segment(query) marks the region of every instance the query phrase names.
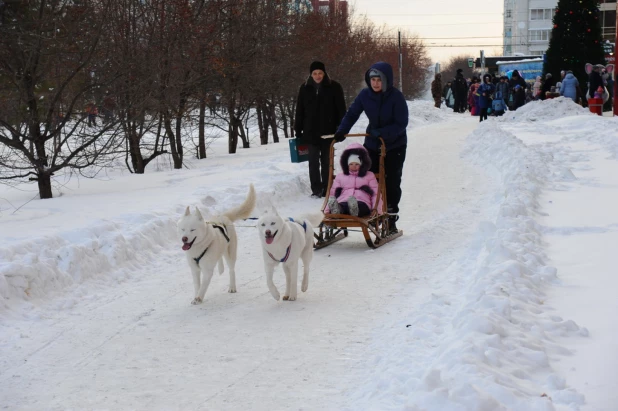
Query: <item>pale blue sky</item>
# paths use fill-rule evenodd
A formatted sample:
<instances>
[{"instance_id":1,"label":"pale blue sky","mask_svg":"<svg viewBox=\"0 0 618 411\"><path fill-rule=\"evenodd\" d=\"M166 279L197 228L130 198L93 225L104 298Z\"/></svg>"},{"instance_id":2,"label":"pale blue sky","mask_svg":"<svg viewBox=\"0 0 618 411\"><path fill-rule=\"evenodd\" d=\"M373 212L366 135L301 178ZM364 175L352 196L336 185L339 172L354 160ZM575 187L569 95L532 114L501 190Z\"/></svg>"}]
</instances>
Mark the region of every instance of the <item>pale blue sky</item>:
<instances>
[{"instance_id":1,"label":"pale blue sky","mask_svg":"<svg viewBox=\"0 0 618 411\"><path fill-rule=\"evenodd\" d=\"M355 15L364 14L377 25L387 24L391 29L390 33L396 38L398 29L405 30L417 35L422 38L427 46L440 45L476 45L472 47L441 47L429 48L429 54L433 61L446 62L451 55L467 54L471 57L477 57L483 48L487 57L502 53L503 1L498 0L352 0L348 3L355 8Z\"/></svg>"}]
</instances>

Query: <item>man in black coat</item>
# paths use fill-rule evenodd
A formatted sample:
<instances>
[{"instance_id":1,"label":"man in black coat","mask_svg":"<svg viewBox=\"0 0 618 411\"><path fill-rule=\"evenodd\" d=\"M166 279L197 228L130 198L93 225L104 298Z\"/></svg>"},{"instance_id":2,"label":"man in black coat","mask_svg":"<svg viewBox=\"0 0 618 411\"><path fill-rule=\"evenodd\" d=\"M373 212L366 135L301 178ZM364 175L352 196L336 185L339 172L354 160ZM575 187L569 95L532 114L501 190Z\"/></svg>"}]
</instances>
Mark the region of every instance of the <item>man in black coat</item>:
<instances>
[{"instance_id":1,"label":"man in black coat","mask_svg":"<svg viewBox=\"0 0 618 411\"><path fill-rule=\"evenodd\" d=\"M317 198L325 196L328 185L330 162L330 146L333 138L321 139L322 135L334 134L346 112L346 107L343 90L339 83L330 79L322 62L314 61L310 66L310 76L301 86L298 95L294 127L297 138L309 144L309 173L312 193L312 197Z\"/></svg>"},{"instance_id":2,"label":"man in black coat","mask_svg":"<svg viewBox=\"0 0 618 411\"><path fill-rule=\"evenodd\" d=\"M468 88L467 83L463 75L463 70L458 68L456 76L453 83L453 91L455 100L453 108L454 112L462 113L465 112L466 108L467 92Z\"/></svg>"}]
</instances>

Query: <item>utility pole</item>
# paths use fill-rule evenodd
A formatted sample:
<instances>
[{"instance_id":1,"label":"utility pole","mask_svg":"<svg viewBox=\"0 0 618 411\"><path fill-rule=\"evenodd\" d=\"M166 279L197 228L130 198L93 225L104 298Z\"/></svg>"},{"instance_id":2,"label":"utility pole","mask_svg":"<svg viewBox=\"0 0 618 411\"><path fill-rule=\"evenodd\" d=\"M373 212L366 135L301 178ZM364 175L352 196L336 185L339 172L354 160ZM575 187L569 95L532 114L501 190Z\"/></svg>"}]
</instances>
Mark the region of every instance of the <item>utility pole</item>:
<instances>
[{"instance_id":1,"label":"utility pole","mask_svg":"<svg viewBox=\"0 0 618 411\"><path fill-rule=\"evenodd\" d=\"M484 50L481 50L480 53L481 72L481 79L483 75L484 77L485 71L485 54Z\"/></svg>"},{"instance_id":2,"label":"utility pole","mask_svg":"<svg viewBox=\"0 0 618 411\"><path fill-rule=\"evenodd\" d=\"M613 72L612 74L610 74L614 76L614 82L613 99L612 103L613 107L613 114L614 116L618 116L618 107L617 109L616 100L617 102L616 96L618 92L618 82L616 81L618 76L616 76ZM614 47L614 56L617 56L618 38L618 2L617 0L616 7L616 16L617 14L616 23L616 37ZM616 61L614 61L614 64L616 64Z\"/></svg>"},{"instance_id":3,"label":"utility pole","mask_svg":"<svg viewBox=\"0 0 618 411\"><path fill-rule=\"evenodd\" d=\"M398 31L399 45L399 87L401 92L403 93L402 74L402 59L401 38L401 31Z\"/></svg>"}]
</instances>

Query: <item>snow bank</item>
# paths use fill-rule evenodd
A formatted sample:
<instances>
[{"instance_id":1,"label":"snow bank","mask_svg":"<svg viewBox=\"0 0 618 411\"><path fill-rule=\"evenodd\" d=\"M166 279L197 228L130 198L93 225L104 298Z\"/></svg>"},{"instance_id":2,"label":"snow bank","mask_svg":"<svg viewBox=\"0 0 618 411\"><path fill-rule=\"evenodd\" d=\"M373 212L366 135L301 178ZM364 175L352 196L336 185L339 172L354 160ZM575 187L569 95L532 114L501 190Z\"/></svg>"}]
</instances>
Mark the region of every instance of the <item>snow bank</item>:
<instances>
[{"instance_id":1,"label":"snow bank","mask_svg":"<svg viewBox=\"0 0 618 411\"><path fill-rule=\"evenodd\" d=\"M595 114L591 113L588 108L584 108L570 100L572 99L562 97L551 99L534 101L526 104L515 111L508 111L498 119L502 122L513 122L517 123L522 122L546 121L569 116L594 116Z\"/></svg>"},{"instance_id":2,"label":"snow bank","mask_svg":"<svg viewBox=\"0 0 618 411\"><path fill-rule=\"evenodd\" d=\"M489 170L498 170L504 186L503 196L498 198L499 210L496 221L487 221L480 225L476 238L468 254L452 264L448 271L454 283L449 292L433 294L431 299L404 319L406 327L399 323L383 330L392 347L391 352L380 352L380 342L376 342L375 357L370 359L367 366L379 379L370 379L351 395L353 402L349 409L401 409L404 403L405 409L492 410L555 410L559 404L575 408L584 403L584 397L569 387L564 379L552 370L551 364L558 356L570 354L568 350L555 343L554 338L562 336L588 336L588 331L569 320L556 316L545 302L545 291L558 280L556 269L547 265L541 228L535 221L538 197L543 187L572 178L572 174L552 164L551 154L530 148L513 135L500 129L498 122L484 122L468 139L465 156Z\"/></svg>"},{"instance_id":3,"label":"snow bank","mask_svg":"<svg viewBox=\"0 0 618 411\"><path fill-rule=\"evenodd\" d=\"M55 292L61 292L72 286L76 286L87 280L95 278L99 281L110 284L129 278L132 265L138 265L155 256L157 250L161 247L169 246L170 240L175 232L175 219L158 215L143 215L148 222L137 227L120 223L109 222L70 232L60 233L59 235L40 238L0 249L0 294L3 304L0 309L5 309L20 301L43 298Z\"/></svg>"},{"instance_id":4,"label":"snow bank","mask_svg":"<svg viewBox=\"0 0 618 411\"><path fill-rule=\"evenodd\" d=\"M408 101L409 113L409 124L416 127L452 120L455 113L444 105L439 109L435 108L433 101L419 100Z\"/></svg>"}]
</instances>

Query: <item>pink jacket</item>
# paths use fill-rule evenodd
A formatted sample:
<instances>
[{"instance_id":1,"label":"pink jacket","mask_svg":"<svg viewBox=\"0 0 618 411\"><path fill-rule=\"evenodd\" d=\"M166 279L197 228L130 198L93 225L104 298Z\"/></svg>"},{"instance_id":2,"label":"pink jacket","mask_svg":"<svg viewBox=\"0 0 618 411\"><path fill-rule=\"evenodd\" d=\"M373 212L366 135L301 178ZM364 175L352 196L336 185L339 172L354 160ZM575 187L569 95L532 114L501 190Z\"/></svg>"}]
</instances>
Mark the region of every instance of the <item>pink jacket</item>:
<instances>
[{"instance_id":1,"label":"pink jacket","mask_svg":"<svg viewBox=\"0 0 618 411\"><path fill-rule=\"evenodd\" d=\"M336 176L330 191L329 196L333 196L337 197L337 202L342 203L346 203L349 197L354 196L359 202L363 202L368 205L370 209L374 208L378 196L379 188L377 180L373 172L369 171L371 165L371 161L367 151L363 146L357 143L352 143L343 152L340 160L342 171ZM361 167L358 172L350 172L347 161L351 154L358 154L362 161ZM382 198L377 211L382 212ZM327 205L324 212L329 214L329 208Z\"/></svg>"}]
</instances>

